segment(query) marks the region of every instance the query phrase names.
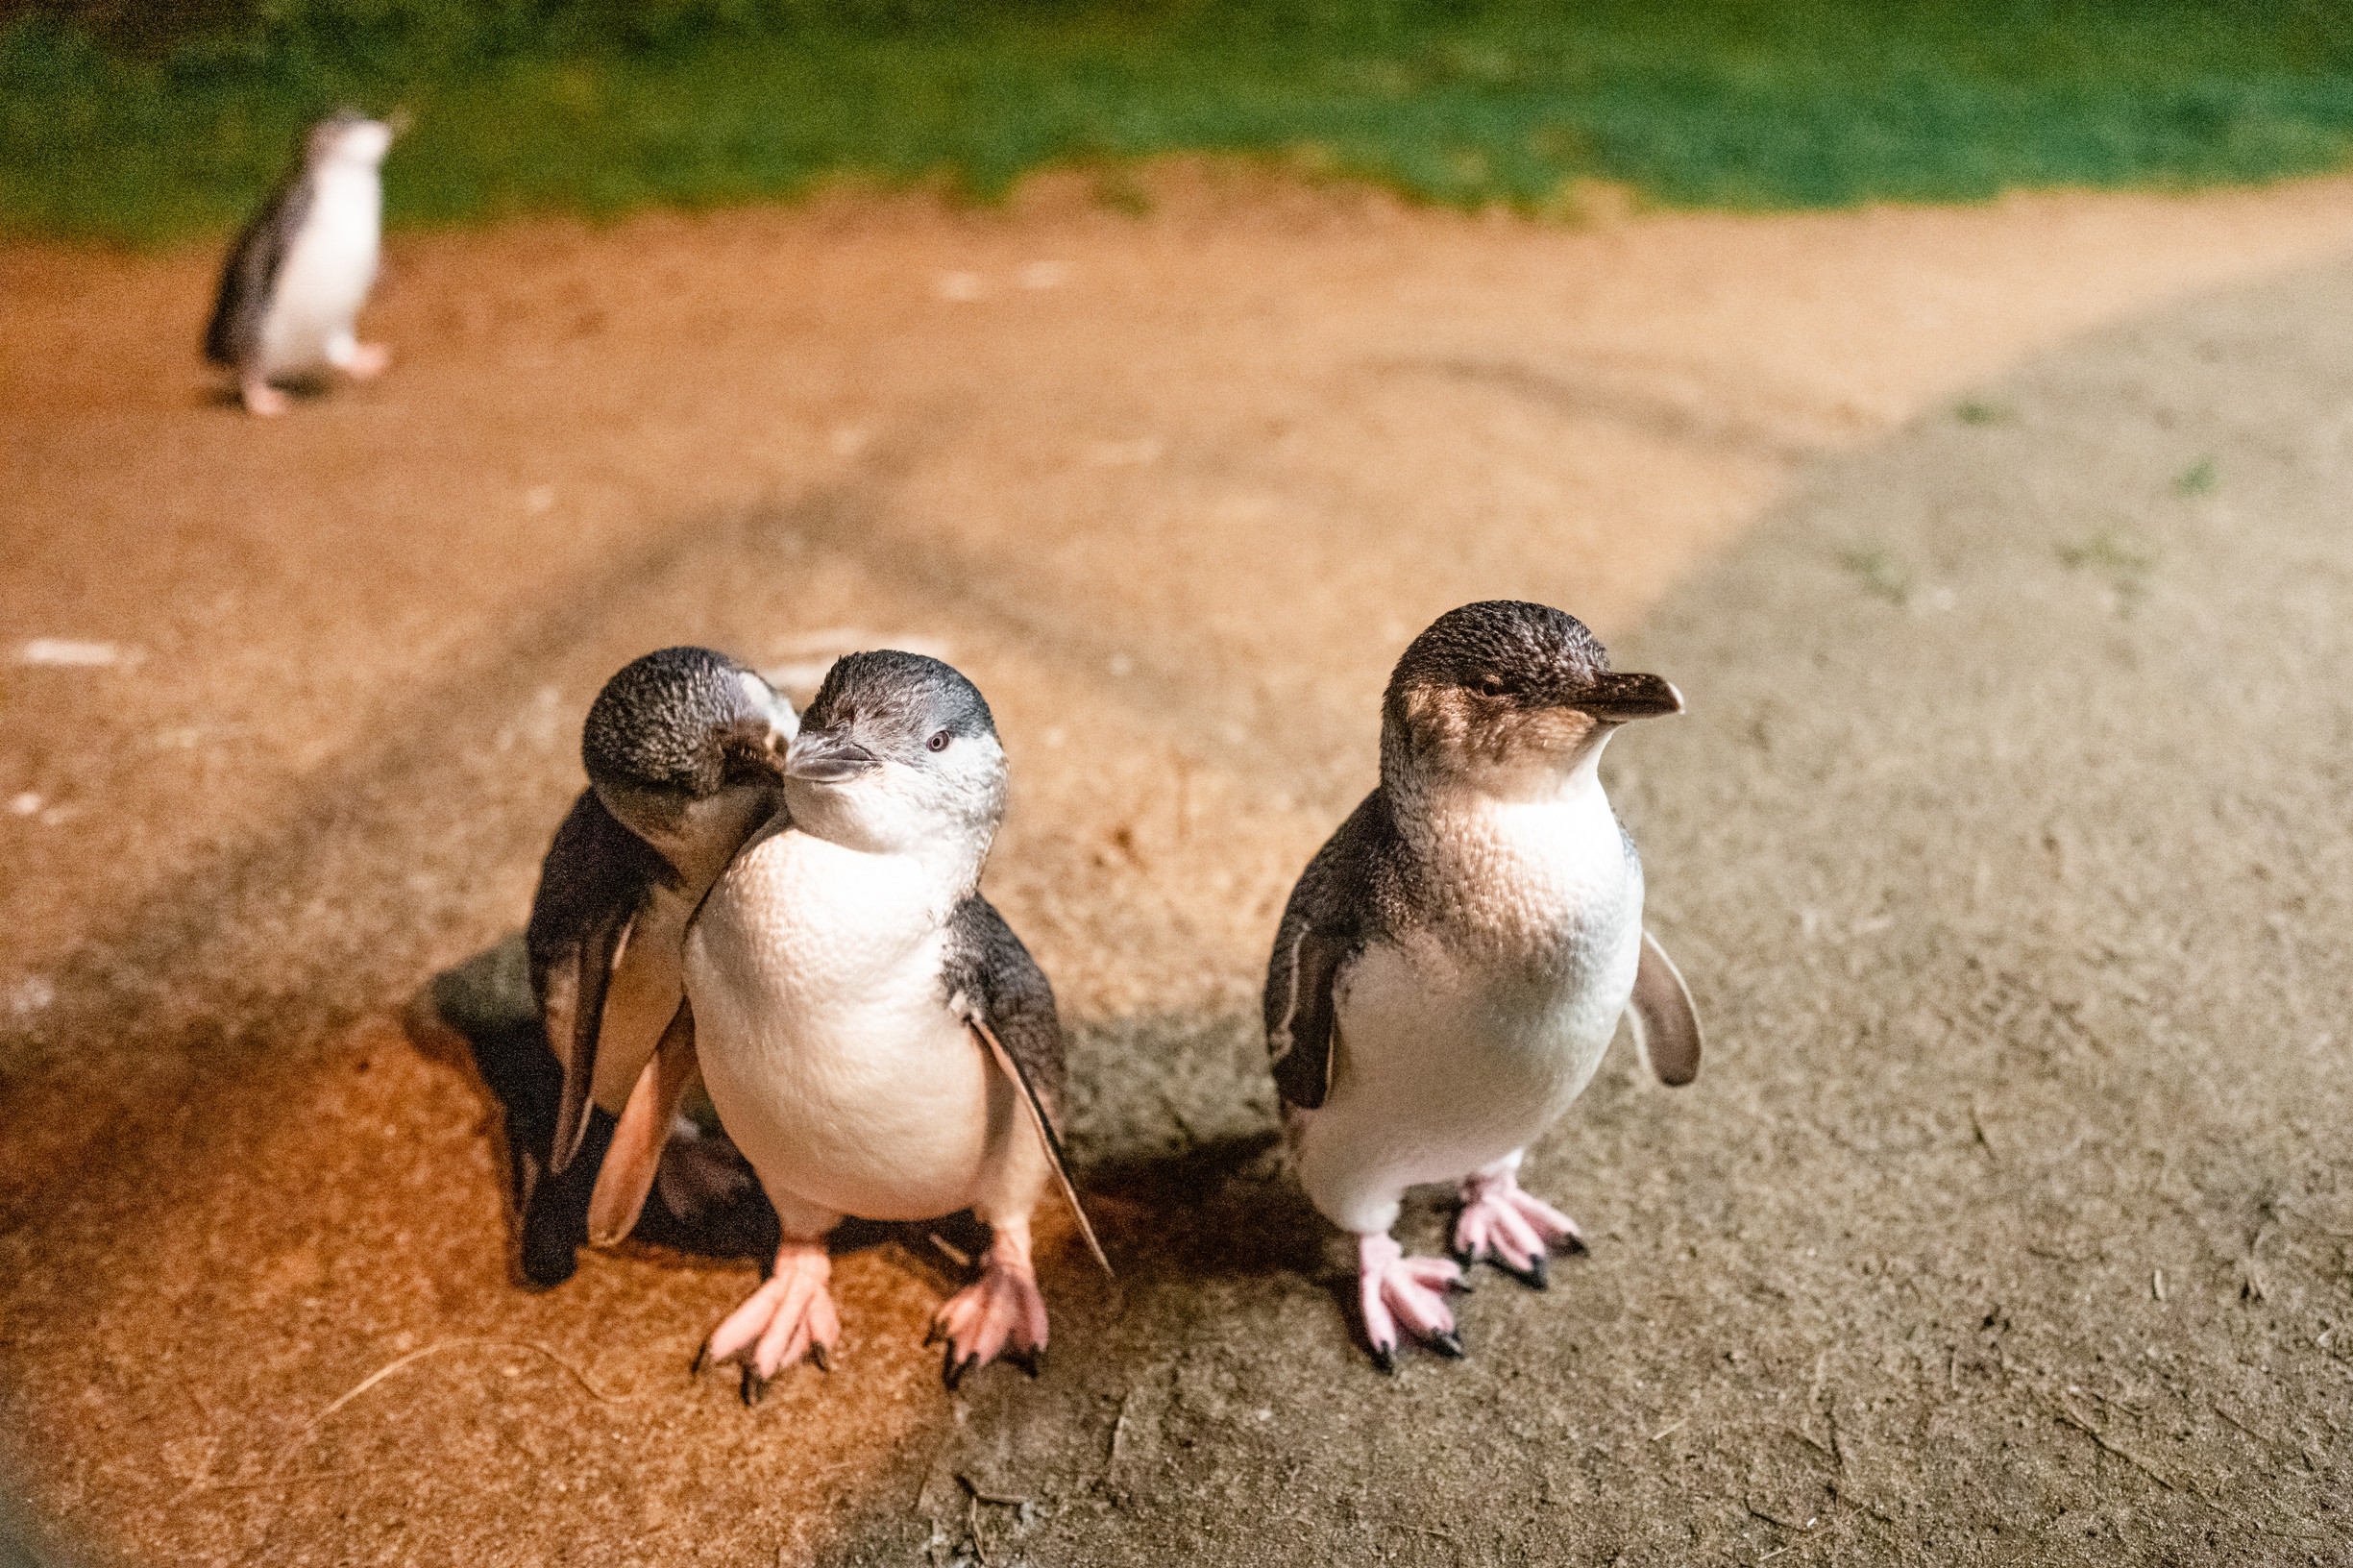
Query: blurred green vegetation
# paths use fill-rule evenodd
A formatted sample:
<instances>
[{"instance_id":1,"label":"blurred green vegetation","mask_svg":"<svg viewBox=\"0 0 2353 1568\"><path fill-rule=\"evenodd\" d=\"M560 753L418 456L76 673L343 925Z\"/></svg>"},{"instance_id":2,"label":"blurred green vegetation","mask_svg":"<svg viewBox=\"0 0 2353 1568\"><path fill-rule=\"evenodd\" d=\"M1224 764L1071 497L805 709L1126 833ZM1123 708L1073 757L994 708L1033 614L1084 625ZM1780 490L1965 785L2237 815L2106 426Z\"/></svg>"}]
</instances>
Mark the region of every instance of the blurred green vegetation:
<instances>
[{"instance_id":1,"label":"blurred green vegetation","mask_svg":"<svg viewBox=\"0 0 2353 1568\"><path fill-rule=\"evenodd\" d=\"M0 228L153 243L233 225L282 169L303 123L334 105L409 110L416 123L388 164L387 217L396 224L457 222L531 209L616 213L645 204L701 206L791 195L843 174L889 184L933 182L986 201L1041 165L1103 165L1179 150L1271 157L1309 175L1371 178L1431 202L1549 209L1578 179L1622 182L1658 205L1771 208L1984 199L2012 186L2185 185L2250 182L2341 166L2353 146L2353 6L2306 0L61 0L0 30Z\"/></svg>"}]
</instances>

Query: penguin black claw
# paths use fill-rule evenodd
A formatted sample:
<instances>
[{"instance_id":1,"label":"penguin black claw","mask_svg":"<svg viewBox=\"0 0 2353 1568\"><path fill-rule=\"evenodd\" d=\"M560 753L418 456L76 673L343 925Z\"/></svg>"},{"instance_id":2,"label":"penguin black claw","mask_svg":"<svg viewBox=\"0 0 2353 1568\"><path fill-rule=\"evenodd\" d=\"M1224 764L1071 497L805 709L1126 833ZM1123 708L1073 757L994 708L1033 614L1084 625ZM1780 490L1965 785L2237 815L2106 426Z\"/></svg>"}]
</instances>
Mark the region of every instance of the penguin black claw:
<instances>
[{"instance_id":1,"label":"penguin black claw","mask_svg":"<svg viewBox=\"0 0 2353 1568\"><path fill-rule=\"evenodd\" d=\"M1428 1342L1433 1350L1449 1360L1462 1360L1466 1353L1458 1334L1450 1331L1431 1336Z\"/></svg>"},{"instance_id":2,"label":"penguin black claw","mask_svg":"<svg viewBox=\"0 0 2353 1568\"><path fill-rule=\"evenodd\" d=\"M690 1363L689 1372L690 1380L699 1378L709 1364L710 1348L709 1341L705 1340L699 1347Z\"/></svg>"},{"instance_id":3,"label":"penguin black claw","mask_svg":"<svg viewBox=\"0 0 2353 1568\"><path fill-rule=\"evenodd\" d=\"M809 1352L810 1359L821 1373L830 1373L831 1368L829 1352L823 1343L812 1341Z\"/></svg>"},{"instance_id":4,"label":"penguin black claw","mask_svg":"<svg viewBox=\"0 0 2353 1568\"><path fill-rule=\"evenodd\" d=\"M743 1368L741 1398L746 1408L756 1408L764 1399L769 1380L759 1375L751 1364L746 1363Z\"/></svg>"},{"instance_id":5,"label":"penguin black claw","mask_svg":"<svg viewBox=\"0 0 2353 1568\"><path fill-rule=\"evenodd\" d=\"M1539 1291L1549 1290L1549 1266L1546 1255L1538 1254L1524 1267L1513 1263L1500 1255L1491 1257L1488 1261L1499 1270L1511 1276L1530 1288Z\"/></svg>"},{"instance_id":6,"label":"penguin black claw","mask_svg":"<svg viewBox=\"0 0 2353 1568\"><path fill-rule=\"evenodd\" d=\"M1396 1365L1393 1347L1373 1346L1370 1353L1372 1362L1376 1370L1385 1375L1395 1375Z\"/></svg>"},{"instance_id":7,"label":"penguin black claw","mask_svg":"<svg viewBox=\"0 0 2353 1568\"><path fill-rule=\"evenodd\" d=\"M1045 1353L1043 1347L1033 1347L1025 1350L1005 1352L1003 1360L1019 1369L1033 1381L1041 1377L1043 1369Z\"/></svg>"},{"instance_id":8,"label":"penguin black claw","mask_svg":"<svg viewBox=\"0 0 2353 1568\"><path fill-rule=\"evenodd\" d=\"M976 1353L959 1360L956 1347L951 1340L945 1353L943 1374L944 1385L949 1392L956 1391L965 1376L980 1364L980 1359Z\"/></svg>"}]
</instances>

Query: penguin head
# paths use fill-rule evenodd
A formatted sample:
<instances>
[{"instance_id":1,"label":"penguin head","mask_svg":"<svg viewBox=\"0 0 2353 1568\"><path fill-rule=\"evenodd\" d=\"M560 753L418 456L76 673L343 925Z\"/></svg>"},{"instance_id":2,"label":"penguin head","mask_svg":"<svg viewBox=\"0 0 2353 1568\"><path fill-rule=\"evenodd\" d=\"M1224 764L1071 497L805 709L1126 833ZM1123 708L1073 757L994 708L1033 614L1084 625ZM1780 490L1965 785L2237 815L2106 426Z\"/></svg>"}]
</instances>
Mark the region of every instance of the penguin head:
<instances>
[{"instance_id":1,"label":"penguin head","mask_svg":"<svg viewBox=\"0 0 2353 1568\"><path fill-rule=\"evenodd\" d=\"M366 117L353 110L342 110L314 125L307 135L306 160L314 169L333 159L355 162L372 168L381 163L396 134L393 125Z\"/></svg>"},{"instance_id":2,"label":"penguin head","mask_svg":"<svg viewBox=\"0 0 2353 1568\"><path fill-rule=\"evenodd\" d=\"M1682 699L1672 684L1657 675L1613 672L1603 646L1580 621L1560 610L1524 601L1493 600L1468 604L1444 614L1409 645L1394 669L1384 698L1383 775L1456 777L1509 793L1521 787L1541 790L1588 769L1618 723L1682 711Z\"/></svg>"},{"instance_id":3,"label":"penguin head","mask_svg":"<svg viewBox=\"0 0 2353 1568\"><path fill-rule=\"evenodd\" d=\"M989 706L976 687L947 663L919 654L887 650L848 654L832 665L787 753L785 791L797 827L863 849L942 856L975 877L1005 807L1008 768Z\"/></svg>"},{"instance_id":4,"label":"penguin head","mask_svg":"<svg viewBox=\"0 0 2353 1568\"><path fill-rule=\"evenodd\" d=\"M667 853L672 840L693 833L705 804L741 792L773 792L782 782L782 753L799 726L791 707L761 676L722 652L682 646L654 651L630 663L607 681L590 709L583 730L582 760L593 788L617 818Z\"/></svg>"}]
</instances>

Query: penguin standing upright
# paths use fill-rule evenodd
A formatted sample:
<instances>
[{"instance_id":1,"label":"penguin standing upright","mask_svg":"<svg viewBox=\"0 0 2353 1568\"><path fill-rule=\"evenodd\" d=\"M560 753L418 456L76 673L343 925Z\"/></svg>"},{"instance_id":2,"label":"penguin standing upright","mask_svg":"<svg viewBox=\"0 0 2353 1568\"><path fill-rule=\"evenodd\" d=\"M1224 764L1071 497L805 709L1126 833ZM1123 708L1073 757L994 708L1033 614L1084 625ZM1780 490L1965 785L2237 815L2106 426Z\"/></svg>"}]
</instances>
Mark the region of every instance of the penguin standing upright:
<instances>
[{"instance_id":1,"label":"penguin standing upright","mask_svg":"<svg viewBox=\"0 0 2353 1568\"><path fill-rule=\"evenodd\" d=\"M712 1334L699 1361L742 1360L745 1399L756 1402L768 1379L805 1355L824 1365L839 1335L824 1236L846 1217L907 1221L970 1209L993 1233L977 1280L944 1305L934 1320L951 1387L969 1368L1006 1353L1034 1372L1048 1339L1047 1314L1031 1262L1030 1213L1053 1180L1070 1196L1053 1123L1064 1087L1063 1046L1050 985L977 883L1006 803L1007 765L989 706L973 684L942 661L903 651L851 653L832 666L786 755L786 811L772 819L723 872L686 934L685 985L702 1074L723 1124L757 1172L782 1224L773 1275Z\"/></svg>"},{"instance_id":2,"label":"penguin standing upright","mask_svg":"<svg viewBox=\"0 0 2353 1568\"><path fill-rule=\"evenodd\" d=\"M1400 1327L1447 1356L1463 1354L1445 1293L1462 1285L1457 1262L1404 1256L1390 1234L1408 1186L1440 1182L1459 1185L1453 1250L1464 1265L1486 1258L1541 1289L1552 1246L1581 1243L1573 1221L1516 1184L1522 1153L1586 1087L1624 1014L1655 1075L1674 1085L1697 1076L1700 1024L1679 972L1642 924L1643 878L1634 846L1611 810L1597 774L1602 748L1621 723L1682 711L1680 695L1660 676L1611 672L1602 646L1573 616L1539 604L1487 600L1446 613L1409 646L1392 674L1383 702L1381 783L1312 859L1289 896L1270 962L1263 1002L1270 1058L1299 1178L1316 1208L1358 1239L1360 1301L1369 1346L1383 1371L1392 1367Z\"/></svg>"},{"instance_id":3,"label":"penguin standing upright","mask_svg":"<svg viewBox=\"0 0 2353 1568\"><path fill-rule=\"evenodd\" d=\"M205 344L208 360L235 372L246 409L258 416L283 414L287 400L273 382L311 375L331 366L358 380L372 379L390 363L386 347L357 341L355 322L376 280L380 255L381 201L380 164L396 133L385 123L346 111L320 122L306 134L300 160L239 237L225 265Z\"/></svg>"},{"instance_id":4,"label":"penguin standing upright","mask_svg":"<svg viewBox=\"0 0 2353 1568\"><path fill-rule=\"evenodd\" d=\"M782 753L798 727L792 706L752 671L712 650L682 646L644 655L614 674L593 703L583 728L582 760L590 782L559 828L544 864L526 936L532 986L551 1047L563 1067L562 1095L551 1151L525 1197L522 1228L522 1270L534 1284L553 1285L572 1275L579 1243L618 1241L635 1224L694 1068L693 1018L683 1002L681 965L686 923L740 845L782 807Z\"/></svg>"}]
</instances>

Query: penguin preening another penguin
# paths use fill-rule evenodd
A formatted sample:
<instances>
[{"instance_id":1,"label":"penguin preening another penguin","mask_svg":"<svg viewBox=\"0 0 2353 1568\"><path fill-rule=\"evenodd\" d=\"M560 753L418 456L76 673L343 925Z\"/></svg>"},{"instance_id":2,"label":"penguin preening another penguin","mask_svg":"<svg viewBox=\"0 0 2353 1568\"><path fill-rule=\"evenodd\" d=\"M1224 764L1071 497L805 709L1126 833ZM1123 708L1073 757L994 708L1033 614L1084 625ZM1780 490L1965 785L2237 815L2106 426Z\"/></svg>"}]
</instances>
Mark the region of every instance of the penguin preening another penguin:
<instances>
[{"instance_id":1,"label":"penguin preening another penguin","mask_svg":"<svg viewBox=\"0 0 2353 1568\"><path fill-rule=\"evenodd\" d=\"M845 1217L910 1221L968 1209L993 1231L977 1281L944 1304L934 1321L949 1383L1003 1353L1034 1372L1048 1339L1048 1320L1031 1260L1030 1214L1056 1181L1076 1213L1054 1127L1064 1090L1063 1044L1049 982L977 885L1007 799L1007 764L988 704L971 682L942 661L902 651L849 654L832 665L785 756L785 806L733 857L686 932L685 987L701 1071L722 1123L757 1172L783 1227L772 1276L713 1333L697 1361L741 1360L746 1401L756 1401L767 1380L806 1355L823 1366L839 1335L825 1237Z\"/></svg>"},{"instance_id":2,"label":"penguin preening another penguin","mask_svg":"<svg viewBox=\"0 0 2353 1568\"><path fill-rule=\"evenodd\" d=\"M744 842L781 808L783 751L798 729L791 705L755 673L723 654L699 648L672 648L636 659L605 683L583 728L582 760L590 782L559 828L546 858L527 931L531 981L551 1046L565 1071L552 1146L524 1199L522 1270L536 1285L554 1285L571 1276L578 1244L618 1240L632 1228L661 1162L679 1105L694 1076L693 1018L684 1003L681 966L687 921ZM691 1162L691 1150L677 1146L670 1164Z\"/></svg>"},{"instance_id":3,"label":"penguin preening another penguin","mask_svg":"<svg viewBox=\"0 0 2353 1568\"><path fill-rule=\"evenodd\" d=\"M1389 1370L1403 1329L1447 1356L1463 1354L1445 1293L1462 1287L1462 1266L1487 1258L1540 1289L1554 1245L1582 1245L1573 1221L1516 1184L1523 1151L1567 1109L1594 1074L1623 1014L1655 1075L1672 1085L1696 1077L1703 1038L1682 978L1643 924L1641 864L1599 782L1599 756L1620 723L1682 711L1680 694L1660 676L1610 671L1604 648L1575 617L1532 602L1484 601L1450 611L1415 639L1398 661L1384 697L1380 785L1313 857L1292 892L1280 926L1262 999L1271 1063L1298 1176L1316 1209L1358 1238L1360 1311L1375 1362ZM1458 1262L1405 1256L1390 1235L1409 1186L1457 1183L1463 1202L1452 1235Z\"/></svg>"},{"instance_id":4,"label":"penguin preening another penguin","mask_svg":"<svg viewBox=\"0 0 2353 1568\"><path fill-rule=\"evenodd\" d=\"M372 379L389 364L389 350L355 339L355 320L375 282L380 258L381 205L380 164L396 133L392 125L346 111L321 121L306 133L300 159L239 237L225 265L205 343L208 360L234 371L246 409L259 416L284 413L288 401L273 382L334 368L358 380Z\"/></svg>"}]
</instances>

